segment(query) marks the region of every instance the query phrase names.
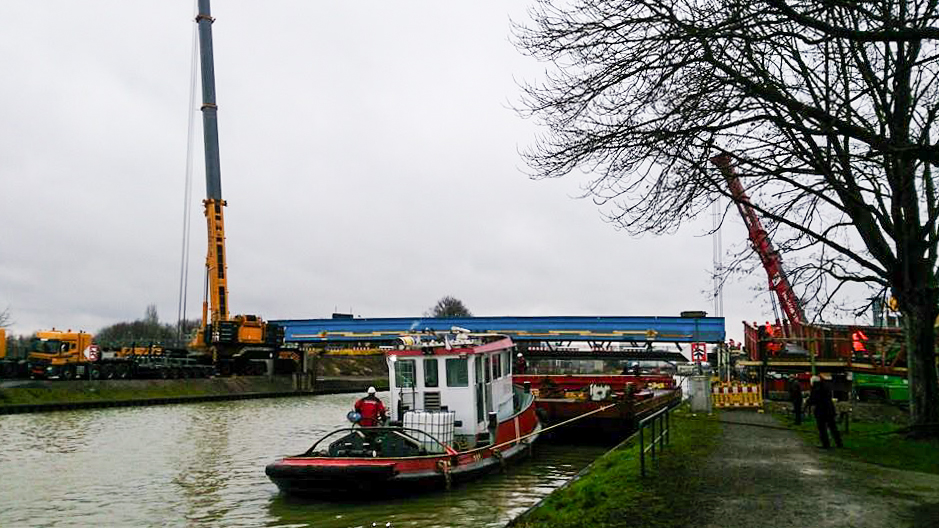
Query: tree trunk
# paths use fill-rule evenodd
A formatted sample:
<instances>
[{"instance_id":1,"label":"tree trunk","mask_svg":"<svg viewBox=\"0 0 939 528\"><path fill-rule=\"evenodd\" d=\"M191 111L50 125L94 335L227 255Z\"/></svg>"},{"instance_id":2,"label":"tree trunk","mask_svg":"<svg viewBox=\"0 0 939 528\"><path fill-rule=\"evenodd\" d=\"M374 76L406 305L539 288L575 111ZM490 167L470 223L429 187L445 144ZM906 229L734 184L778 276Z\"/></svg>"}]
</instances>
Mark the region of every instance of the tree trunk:
<instances>
[{"instance_id":1,"label":"tree trunk","mask_svg":"<svg viewBox=\"0 0 939 528\"><path fill-rule=\"evenodd\" d=\"M939 380L937 376L935 342L935 322L938 310L934 296L927 294L919 296L923 301L912 303L910 313L905 314L905 325L908 372L910 391L910 424L913 429L911 435L918 438L939 437Z\"/></svg>"}]
</instances>

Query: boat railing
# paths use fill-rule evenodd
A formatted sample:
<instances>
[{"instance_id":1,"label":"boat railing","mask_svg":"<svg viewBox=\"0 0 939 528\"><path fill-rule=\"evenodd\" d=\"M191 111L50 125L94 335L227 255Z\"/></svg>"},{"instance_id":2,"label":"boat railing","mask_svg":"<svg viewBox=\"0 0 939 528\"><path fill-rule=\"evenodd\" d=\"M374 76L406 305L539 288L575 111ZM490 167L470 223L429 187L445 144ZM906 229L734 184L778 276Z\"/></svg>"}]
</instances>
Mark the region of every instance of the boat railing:
<instances>
[{"instance_id":1,"label":"boat railing","mask_svg":"<svg viewBox=\"0 0 939 528\"><path fill-rule=\"evenodd\" d=\"M442 442L434 436L424 431L418 429L396 426L377 426L373 427L352 427L336 429L320 439L303 454L303 456L315 456L318 447L325 441L338 435L354 432L360 432L364 434L377 435L388 432L400 434L419 444L423 445L427 443L426 440L422 442L419 438L415 438L414 433L421 435L440 447L439 453L454 453L453 448Z\"/></svg>"}]
</instances>

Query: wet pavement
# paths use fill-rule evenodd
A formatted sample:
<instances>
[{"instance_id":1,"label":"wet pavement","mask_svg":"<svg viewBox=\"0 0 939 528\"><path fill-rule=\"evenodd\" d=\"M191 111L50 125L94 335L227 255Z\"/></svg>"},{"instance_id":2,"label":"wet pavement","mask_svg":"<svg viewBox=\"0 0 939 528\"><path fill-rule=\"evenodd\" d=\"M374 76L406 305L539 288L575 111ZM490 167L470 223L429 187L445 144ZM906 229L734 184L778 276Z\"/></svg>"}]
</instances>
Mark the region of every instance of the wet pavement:
<instances>
[{"instance_id":1,"label":"wet pavement","mask_svg":"<svg viewBox=\"0 0 939 528\"><path fill-rule=\"evenodd\" d=\"M705 476L705 500L709 503L701 509L709 514L694 525L707 528L748 527L856 527L860 528L911 527L939 527L939 475L893 469L860 462L844 460L813 444L808 444L795 432L779 426L772 416L751 411L724 411L719 414L723 432L719 445L700 470Z\"/></svg>"}]
</instances>

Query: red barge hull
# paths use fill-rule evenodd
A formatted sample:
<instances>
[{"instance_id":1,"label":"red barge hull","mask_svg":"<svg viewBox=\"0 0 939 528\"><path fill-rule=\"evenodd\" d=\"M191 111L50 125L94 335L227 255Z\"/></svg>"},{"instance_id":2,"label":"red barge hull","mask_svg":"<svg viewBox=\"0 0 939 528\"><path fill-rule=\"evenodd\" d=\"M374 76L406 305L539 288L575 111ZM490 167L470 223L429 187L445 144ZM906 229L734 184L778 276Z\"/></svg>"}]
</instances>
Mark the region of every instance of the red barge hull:
<instances>
[{"instance_id":1,"label":"red barge hull","mask_svg":"<svg viewBox=\"0 0 939 528\"><path fill-rule=\"evenodd\" d=\"M530 384L532 393L536 395L535 405L540 419L546 425L555 425L610 405L614 400L619 404L572 422L558 430L564 434L607 434L620 435L633 431L641 419L664 407L678 404L681 400L681 391L670 376L596 375L527 375L513 375L513 381L518 384ZM609 397L591 401L587 389L592 385L609 386Z\"/></svg>"}]
</instances>

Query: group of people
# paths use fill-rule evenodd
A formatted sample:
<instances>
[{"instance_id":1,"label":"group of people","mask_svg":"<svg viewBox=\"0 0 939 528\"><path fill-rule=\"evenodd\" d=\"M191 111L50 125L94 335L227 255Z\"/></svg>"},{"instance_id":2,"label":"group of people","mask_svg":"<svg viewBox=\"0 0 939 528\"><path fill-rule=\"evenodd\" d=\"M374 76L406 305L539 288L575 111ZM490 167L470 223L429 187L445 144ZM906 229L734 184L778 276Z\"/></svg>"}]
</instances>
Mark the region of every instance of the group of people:
<instances>
[{"instance_id":1,"label":"group of people","mask_svg":"<svg viewBox=\"0 0 939 528\"><path fill-rule=\"evenodd\" d=\"M836 418L837 414L833 399L833 393L828 380L822 380L820 376L814 375L810 378L811 388L809 396L805 403L805 407L812 409L819 435L820 442L823 448L830 448L829 431L833 438L836 446L840 448L843 447L841 436L837 428ZM801 424L803 412L803 395L801 386L794 375L789 381L789 395L793 408L793 412L796 426Z\"/></svg>"}]
</instances>

